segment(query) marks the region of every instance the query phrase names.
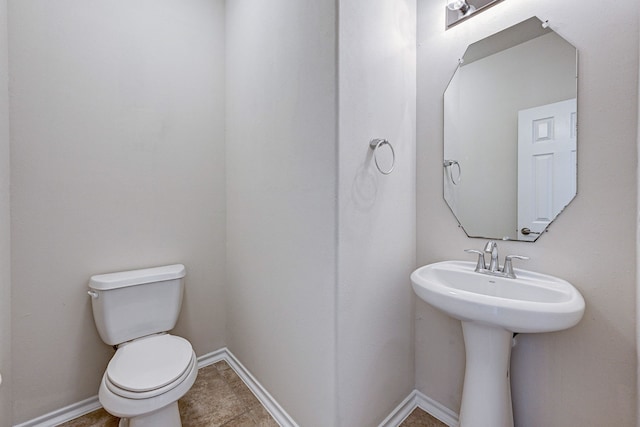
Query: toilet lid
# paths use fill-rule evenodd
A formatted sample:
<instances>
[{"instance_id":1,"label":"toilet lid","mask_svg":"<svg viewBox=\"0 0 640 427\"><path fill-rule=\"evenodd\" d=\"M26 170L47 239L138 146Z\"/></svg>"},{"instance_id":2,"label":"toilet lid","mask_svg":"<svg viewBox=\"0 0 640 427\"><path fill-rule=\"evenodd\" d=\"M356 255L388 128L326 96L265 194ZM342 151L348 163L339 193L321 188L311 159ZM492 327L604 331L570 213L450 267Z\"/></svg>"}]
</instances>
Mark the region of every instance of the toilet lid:
<instances>
[{"instance_id":1,"label":"toilet lid","mask_svg":"<svg viewBox=\"0 0 640 427\"><path fill-rule=\"evenodd\" d=\"M157 389L173 382L181 376L189 366L193 352L191 344L186 340L180 337L165 334L137 340L119 348L109 363L106 372L109 380L115 385L125 390L136 392L143 392Z\"/></svg>"}]
</instances>

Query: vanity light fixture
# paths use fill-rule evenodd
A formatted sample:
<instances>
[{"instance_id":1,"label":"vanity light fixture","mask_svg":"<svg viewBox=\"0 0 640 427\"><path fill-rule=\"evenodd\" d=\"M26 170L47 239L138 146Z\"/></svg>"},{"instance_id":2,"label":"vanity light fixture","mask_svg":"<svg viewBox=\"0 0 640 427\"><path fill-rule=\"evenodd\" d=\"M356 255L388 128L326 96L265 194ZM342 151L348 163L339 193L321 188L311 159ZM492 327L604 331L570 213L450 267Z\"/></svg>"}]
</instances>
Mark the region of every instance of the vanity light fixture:
<instances>
[{"instance_id":1,"label":"vanity light fixture","mask_svg":"<svg viewBox=\"0 0 640 427\"><path fill-rule=\"evenodd\" d=\"M472 13L476 10L475 6L469 5L466 0L447 0L447 8L452 11L459 11L462 17Z\"/></svg>"},{"instance_id":2,"label":"vanity light fixture","mask_svg":"<svg viewBox=\"0 0 640 427\"><path fill-rule=\"evenodd\" d=\"M482 11L502 0L446 0L446 27L447 29L460 22L468 18L478 12Z\"/></svg>"}]
</instances>

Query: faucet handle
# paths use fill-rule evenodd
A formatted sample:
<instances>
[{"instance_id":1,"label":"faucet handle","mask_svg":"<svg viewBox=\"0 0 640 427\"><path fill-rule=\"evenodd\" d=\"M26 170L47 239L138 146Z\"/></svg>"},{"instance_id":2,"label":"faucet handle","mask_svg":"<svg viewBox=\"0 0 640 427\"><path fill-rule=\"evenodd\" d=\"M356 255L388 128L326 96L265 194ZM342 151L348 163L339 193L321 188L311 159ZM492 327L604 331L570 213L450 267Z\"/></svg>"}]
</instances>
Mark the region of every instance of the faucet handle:
<instances>
[{"instance_id":1,"label":"faucet handle","mask_svg":"<svg viewBox=\"0 0 640 427\"><path fill-rule=\"evenodd\" d=\"M484 253L481 251L473 249L465 249L464 251L468 253L478 254L478 259L477 264L475 270L476 272L487 269L486 268L486 266L484 258Z\"/></svg>"},{"instance_id":2,"label":"faucet handle","mask_svg":"<svg viewBox=\"0 0 640 427\"><path fill-rule=\"evenodd\" d=\"M513 255L506 255L503 269L503 273L508 277L512 278L516 278L515 274L513 270L512 261L512 259L526 260L531 259L527 256Z\"/></svg>"}]
</instances>

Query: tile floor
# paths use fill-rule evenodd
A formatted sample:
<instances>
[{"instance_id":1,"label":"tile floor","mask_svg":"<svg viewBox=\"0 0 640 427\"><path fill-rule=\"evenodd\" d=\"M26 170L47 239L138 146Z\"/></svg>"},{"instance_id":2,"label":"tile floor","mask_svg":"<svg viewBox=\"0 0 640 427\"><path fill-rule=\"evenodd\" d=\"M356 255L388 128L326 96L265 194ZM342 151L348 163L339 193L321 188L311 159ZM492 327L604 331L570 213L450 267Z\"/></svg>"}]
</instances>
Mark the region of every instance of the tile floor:
<instances>
[{"instance_id":1,"label":"tile floor","mask_svg":"<svg viewBox=\"0 0 640 427\"><path fill-rule=\"evenodd\" d=\"M183 427L279 427L277 423L264 408L229 365L224 360L215 364L200 369L197 380L192 388L179 402L179 406L182 419ZM118 419L101 409L60 425L60 427L118 427ZM408 418L404 420L400 427L445 427L447 426L420 409L415 409Z\"/></svg>"},{"instance_id":2,"label":"tile floor","mask_svg":"<svg viewBox=\"0 0 640 427\"><path fill-rule=\"evenodd\" d=\"M399 427L447 427L447 425L438 420L419 408L416 408L400 425Z\"/></svg>"}]
</instances>

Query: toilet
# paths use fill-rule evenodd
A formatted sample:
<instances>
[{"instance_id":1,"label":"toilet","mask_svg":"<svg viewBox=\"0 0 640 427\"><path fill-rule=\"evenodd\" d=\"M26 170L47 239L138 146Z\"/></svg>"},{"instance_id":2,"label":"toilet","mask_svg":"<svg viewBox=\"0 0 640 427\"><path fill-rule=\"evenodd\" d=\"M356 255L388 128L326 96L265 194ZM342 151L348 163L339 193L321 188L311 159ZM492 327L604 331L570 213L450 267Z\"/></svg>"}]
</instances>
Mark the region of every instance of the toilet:
<instances>
[{"instance_id":1,"label":"toilet","mask_svg":"<svg viewBox=\"0 0 640 427\"><path fill-rule=\"evenodd\" d=\"M192 386L197 376L198 366L195 354L190 343L186 339L167 333L175 326L181 307L184 284L185 267L180 264L159 267L91 276L88 293L91 297L94 318L101 340L117 349L103 376L98 393L99 401L107 412L121 418L119 427L178 427L182 426L177 402Z\"/></svg>"}]
</instances>

